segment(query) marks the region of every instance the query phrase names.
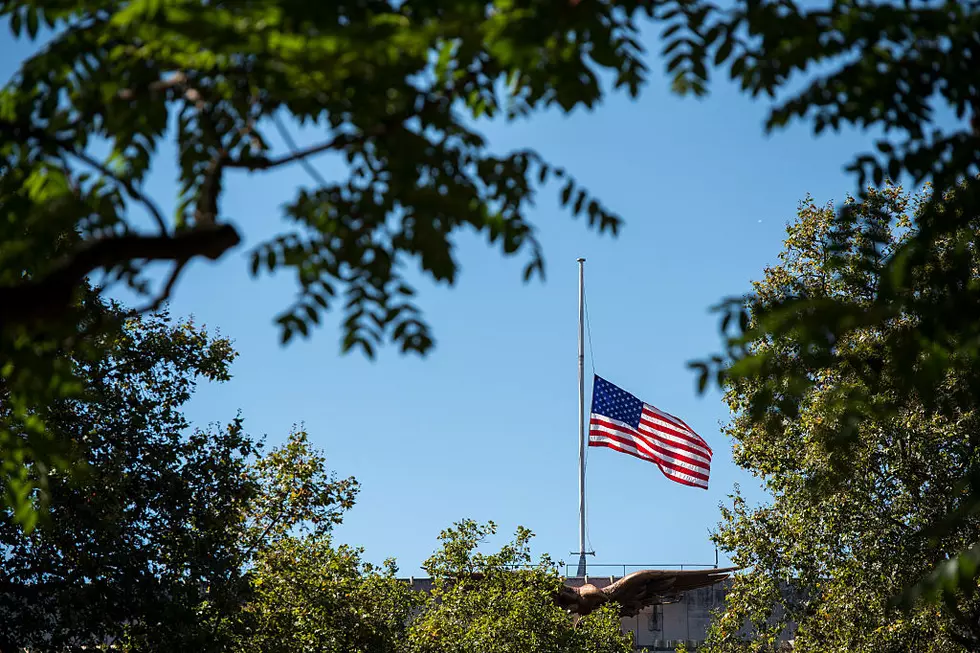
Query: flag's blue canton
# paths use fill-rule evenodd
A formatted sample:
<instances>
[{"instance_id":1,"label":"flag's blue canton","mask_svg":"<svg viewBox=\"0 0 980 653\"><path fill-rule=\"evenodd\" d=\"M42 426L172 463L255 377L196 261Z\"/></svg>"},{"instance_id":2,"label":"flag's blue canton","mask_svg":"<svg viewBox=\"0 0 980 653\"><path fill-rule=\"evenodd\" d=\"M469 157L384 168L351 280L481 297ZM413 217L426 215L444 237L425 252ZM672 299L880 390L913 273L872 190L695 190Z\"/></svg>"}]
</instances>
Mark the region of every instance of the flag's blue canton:
<instances>
[{"instance_id":1,"label":"flag's blue canton","mask_svg":"<svg viewBox=\"0 0 980 653\"><path fill-rule=\"evenodd\" d=\"M643 402L631 394L596 375L594 383L592 409L592 413L601 415L626 423L634 428L638 428L643 407Z\"/></svg>"}]
</instances>

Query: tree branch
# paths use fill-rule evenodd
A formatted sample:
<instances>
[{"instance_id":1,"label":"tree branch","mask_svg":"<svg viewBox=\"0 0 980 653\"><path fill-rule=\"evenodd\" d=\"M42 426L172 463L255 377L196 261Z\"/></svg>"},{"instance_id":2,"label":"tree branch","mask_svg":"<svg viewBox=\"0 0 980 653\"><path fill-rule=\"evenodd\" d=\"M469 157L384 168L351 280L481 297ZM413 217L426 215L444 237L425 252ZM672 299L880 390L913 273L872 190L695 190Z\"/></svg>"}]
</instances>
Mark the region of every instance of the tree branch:
<instances>
[{"instance_id":1,"label":"tree branch","mask_svg":"<svg viewBox=\"0 0 980 653\"><path fill-rule=\"evenodd\" d=\"M161 211L151 199L138 190L130 181L115 175L110 170L88 155L82 152L78 152L70 148L66 148L67 153L92 167L122 186L129 196L133 199L143 204L147 209L158 226L162 235L167 234L167 227Z\"/></svg>"},{"instance_id":2,"label":"tree branch","mask_svg":"<svg viewBox=\"0 0 980 653\"><path fill-rule=\"evenodd\" d=\"M148 305L134 311L134 315L140 315L157 311L170 296L177 280L189 259L185 258L177 260L177 261L164 287L155 300Z\"/></svg>"},{"instance_id":3,"label":"tree branch","mask_svg":"<svg viewBox=\"0 0 980 653\"><path fill-rule=\"evenodd\" d=\"M187 75L181 71L173 74L167 78L158 80L149 84L146 89L152 93L157 92L185 84L187 80ZM136 92L132 89L122 89L116 95L123 100L133 100L136 96Z\"/></svg>"},{"instance_id":4,"label":"tree branch","mask_svg":"<svg viewBox=\"0 0 980 653\"><path fill-rule=\"evenodd\" d=\"M277 115L273 115L272 119L282 138L290 150L292 155L296 155L298 151L295 142ZM326 181L312 165L308 162L304 156L298 161L310 177L321 186L324 187L328 185Z\"/></svg>"},{"instance_id":5,"label":"tree branch","mask_svg":"<svg viewBox=\"0 0 980 653\"><path fill-rule=\"evenodd\" d=\"M246 169L250 171L266 170L289 164L332 149L339 149L355 142L355 138L345 135L341 135L329 141L302 149L293 151L289 154L281 157L273 158L252 155L247 157L226 161L225 165L229 167Z\"/></svg>"},{"instance_id":6,"label":"tree branch","mask_svg":"<svg viewBox=\"0 0 980 653\"><path fill-rule=\"evenodd\" d=\"M285 505L288 497L283 497L283 503L277 513L262 532L253 540L245 550L243 554L243 558L247 559L271 532L274 527L278 525L281 519L287 514L292 515L296 509L295 505L289 506Z\"/></svg>"},{"instance_id":7,"label":"tree branch","mask_svg":"<svg viewBox=\"0 0 980 653\"><path fill-rule=\"evenodd\" d=\"M171 236L149 236L130 234L105 238L84 244L47 275L39 279L0 287L0 305L3 309L0 319L0 329L12 324L22 324L58 315L69 306L74 291L91 272L100 269L110 269L132 260L185 262L199 255L214 261L240 242L240 236L231 224L203 226Z\"/></svg>"},{"instance_id":8,"label":"tree branch","mask_svg":"<svg viewBox=\"0 0 980 653\"><path fill-rule=\"evenodd\" d=\"M180 71L167 78L158 80L150 84L145 88L152 94L154 94L174 88L183 87L183 97L189 102L195 105L198 110L204 110L206 106L203 96L198 89L187 85L188 77L185 72ZM137 94L133 89L123 89L116 94L120 100L129 101L133 100Z\"/></svg>"}]
</instances>

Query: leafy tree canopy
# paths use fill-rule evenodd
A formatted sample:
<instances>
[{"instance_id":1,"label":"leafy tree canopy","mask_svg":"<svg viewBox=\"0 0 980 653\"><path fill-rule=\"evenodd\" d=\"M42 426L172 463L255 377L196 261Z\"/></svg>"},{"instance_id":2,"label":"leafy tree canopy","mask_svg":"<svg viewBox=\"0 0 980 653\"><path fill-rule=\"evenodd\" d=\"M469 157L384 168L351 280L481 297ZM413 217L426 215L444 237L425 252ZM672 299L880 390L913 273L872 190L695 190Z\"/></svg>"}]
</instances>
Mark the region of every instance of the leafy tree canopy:
<instances>
[{"instance_id":1,"label":"leafy tree canopy","mask_svg":"<svg viewBox=\"0 0 980 653\"><path fill-rule=\"evenodd\" d=\"M726 431L734 443L734 461L761 479L772 498L771 504L753 508L738 494L722 509L723 521L716 542L751 572L736 577L723 614L712 626L707 651L768 650L787 621L797 624L794 651L954 651L980 648L980 601L971 593L948 591L942 604L923 603L913 594L903 610L893 599L933 568L980 538L980 524L963 477L975 477L978 461L978 368L970 355L950 358L936 387L923 394L910 393L901 343L921 337L923 315L907 311L886 321L850 330L828 353L811 349L808 322L752 342L753 360L764 361L756 374L732 377L725 397L735 416ZM820 206L809 197L801 203L796 221L789 226L781 259L755 283L748 328L787 297L806 297L815 304L837 300L872 309L891 255L918 236L917 218L932 199L928 193L910 194L897 187L869 190L863 202L848 201L864 228L854 231L843 229L832 205ZM920 307L946 302L945 291L932 285L935 277L962 264L958 238L937 242L932 267L909 280ZM869 408L861 420L853 421L848 410L853 396L861 396ZM744 623L754 624L749 639L738 634ZM976 284L980 268L962 270Z\"/></svg>"},{"instance_id":2,"label":"leafy tree canopy","mask_svg":"<svg viewBox=\"0 0 980 653\"><path fill-rule=\"evenodd\" d=\"M165 314L131 318L126 311L89 296L88 312L104 317L102 354L95 360L74 359L76 375L84 382L80 397L54 402L41 413L49 427L75 446L69 457L46 474L43 488L28 499L47 503L48 511L31 513L37 526L26 534L9 508L0 517L0 650L78 650L111 645L123 651L195 650L270 653L301 650L423 653L453 651L628 653L631 647L615 609L609 607L577 622L554 601L562 579L547 557L535 563L529 552L531 533L524 529L497 553L481 554L476 549L496 527L465 521L441 534L441 549L425 564L434 581L431 593L415 591L389 559L379 567L364 562L362 549L333 543L332 529L353 505L358 488L356 480L333 478L302 430L294 430L282 445L267 452L237 418L223 428L193 429L181 411L200 379L224 380L235 354L229 342L189 322L173 323Z\"/></svg>"},{"instance_id":3,"label":"leafy tree canopy","mask_svg":"<svg viewBox=\"0 0 980 653\"><path fill-rule=\"evenodd\" d=\"M916 183L931 179L942 193L977 165L980 137L964 124L978 100L973 78L980 18L976 2L864 3L837 0L809 8L790 1L717 4L706 0L588 1L370 1L322 8L280 0L196 4L179 0L131 0L91 4L61 1L0 3L14 33L36 37L41 24L53 28L53 41L24 63L0 101L2 200L8 215L1 281L5 328L64 313L85 276L100 272L125 279L135 290L151 294L140 272L145 261L172 261L174 280L191 257L218 258L241 238L219 203L228 170L263 171L331 150L345 154L350 176L299 192L284 213L296 227L254 251L252 271L285 267L297 273L301 297L280 316L283 338L306 332L340 291L346 295L344 349L393 339L405 350L424 352L433 342L417 308L408 303L399 263L413 257L432 278L453 282L452 235L461 228L476 228L508 253L530 248L529 276L544 269L526 214L536 175L563 178L562 200L601 230L616 228L620 220L532 151L493 155L472 125L472 117L520 118L551 104L564 111L593 106L603 98L600 74L636 96L645 79L636 19L642 11L666 25L663 52L677 92L704 95L712 66L727 70L746 92L774 98L766 130L809 119L815 131L851 125L882 130L877 155L861 155L850 165L862 181L909 174ZM177 214L166 217L140 189L161 138L175 138L181 171ZM324 142L280 156L269 153L264 134L279 113L320 126ZM958 224L952 214L929 214L919 243ZM69 232L82 238L57 257L46 256L51 241ZM950 130L934 129L936 111L948 108L961 120ZM107 142L111 153L104 161L89 150ZM131 213L132 207L150 217L150 232ZM972 181L958 201L975 200ZM169 281L155 299L170 293Z\"/></svg>"},{"instance_id":4,"label":"leafy tree canopy","mask_svg":"<svg viewBox=\"0 0 980 653\"><path fill-rule=\"evenodd\" d=\"M878 360L867 363L868 375L889 374L880 380L887 392L859 384L837 387L838 427L826 442L833 455L838 481L861 472L849 463L858 459L851 448L863 423L900 417L907 405L921 404L928 415L941 419L943 402L956 401L963 410L976 405L972 387L949 397L945 385L966 367L980 363L980 284L976 284L975 220L980 213L980 109L975 72L980 54L980 5L975 1L948 0L898 3L840 0L818 3L736 1L725 5L694 0L658 14L668 22L665 51L677 91L704 94L712 64L726 71L746 93L770 98L766 131L778 130L796 121L811 125L814 133L850 127L870 132L876 151L856 155L848 166L858 182L856 197L864 200L869 180L877 188L890 179L932 188L911 216L915 229L898 243L883 225L889 206L846 202L837 213L827 264L864 270L870 284L864 295L813 295L807 288L789 287L777 299L733 298L718 305L727 348L718 355L694 363L702 390L711 382L754 380L768 385L753 404L753 418L763 430L771 406L794 418L806 409L806 400L840 364L840 344L868 331L885 333ZM974 547L931 577L927 587L973 584L980 569L980 548ZM803 361L798 367L776 365L764 343L784 338L797 340ZM971 487L971 506L980 506L980 482L959 478ZM915 331L890 328L914 315ZM860 264L848 260L851 247L860 247Z\"/></svg>"},{"instance_id":5,"label":"leafy tree canopy","mask_svg":"<svg viewBox=\"0 0 980 653\"><path fill-rule=\"evenodd\" d=\"M390 338L409 351L425 352L433 342L401 273L406 259L414 259L433 279L453 283L457 270L451 239L460 229L474 228L506 254L530 251L526 276L543 272L543 260L526 213L539 179L561 178L563 200L599 230L615 230L620 220L594 200L562 170L548 165L532 150L495 155L471 123L481 116L515 119L552 104L566 111L593 106L603 97L598 75L606 71L635 95L645 73L633 19L639 2L592 6L558 3L375 1L321 5L273 0L221 3L142 0L118 2L3 2L0 7L15 34L37 35L41 23L53 28L53 40L28 59L0 96L1 196L5 213L2 300L4 329L63 314L85 275L104 273L150 295L141 265L148 261L172 261L174 279L193 257L218 258L241 240L233 219L221 211L221 192L231 171L261 172L329 151L345 155L350 176L299 190L285 207L283 234L253 251L251 273L286 268L296 273L300 298L279 317L284 339L307 331L323 310L336 304L345 311L344 349L357 345L370 353L374 345ZM160 141L175 139L180 168L177 214L166 217L141 189ZM265 133L281 116L318 126L323 142L284 154L270 153ZM56 257L39 257L36 248L65 233L78 233L79 241ZM109 155L101 159L90 151L107 143ZM171 289L170 281L155 298L162 299Z\"/></svg>"},{"instance_id":6,"label":"leafy tree canopy","mask_svg":"<svg viewBox=\"0 0 980 653\"><path fill-rule=\"evenodd\" d=\"M148 299L135 313L160 308L190 259L219 258L242 240L234 218L221 210L222 193L232 172L259 173L330 152L345 156L348 175L328 181L309 168L315 183L286 197L281 234L252 251L251 274L285 269L296 274L299 295L278 318L283 340L308 332L326 309L343 311L343 350L360 347L370 356L381 342L394 341L402 351L425 353L434 341L402 271L413 262L434 280L454 283L458 266L452 250L455 233L473 228L504 254L528 253L525 278L544 273L542 254L527 215L537 187L549 179L559 180L561 201L598 231L615 232L621 221L565 172L529 150L495 153L473 126L477 118L517 119L549 105L568 111L595 106L603 95L600 74L636 95L644 76L634 17L641 3L448 2L425 0L312 3L277 0L202 3L171 0L88 2L55 0L38 2L0 1L0 13L14 34L36 40L44 25L48 38L0 93L0 374L12 410L0 423L0 477L5 501L26 521L31 509L26 497L66 447L40 417L38 408L80 392L71 357L98 354L100 324L79 307L90 282L98 293L119 282ZM143 186L162 141L173 143L179 166L176 213L166 216ZM265 135L287 120L319 129L323 140L303 150L271 152ZM146 269L152 263L169 263L171 272L156 289ZM24 463L37 463L30 479Z\"/></svg>"},{"instance_id":7,"label":"leafy tree canopy","mask_svg":"<svg viewBox=\"0 0 980 653\"><path fill-rule=\"evenodd\" d=\"M683 0L597 2L589 0L425 1L312 4L267 0L204 4L170 0L0 2L13 30L34 37L43 23L54 28L54 40L26 62L0 100L0 277L0 365L15 421L0 428L7 504L25 508L22 460L52 461L49 438L31 407L78 389L61 352L81 346L73 301L87 275L122 280L148 295L150 308L166 297L188 259L220 256L241 239L229 216L220 211L221 190L230 170L258 172L333 150L347 157L349 176L300 191L286 206L287 229L253 252L252 272L288 268L296 274L300 297L278 317L283 338L307 333L325 309L344 304L343 346L368 351L391 339L404 351L425 352L433 338L400 273L402 261L416 260L431 278L452 282L456 275L451 238L459 229L474 228L507 253L529 251L528 277L544 269L526 212L538 182L559 178L562 201L600 230L616 231L620 220L567 175L529 150L494 155L472 127L473 117L519 118L545 106L593 107L603 96L600 74L636 95L645 80L636 20L642 10L664 26L662 50L677 93L705 94L712 69L724 70L747 94L771 98L767 132L801 120L818 132L850 126L874 131L877 150L850 161L860 185L908 176L916 184L932 180L936 192L916 216L916 234L890 253L870 307L842 298L786 297L755 315L752 331L740 299L722 306L730 333L728 352L698 364L702 381L759 374L761 362L745 350L749 343L805 325L807 349L831 359L834 343L863 328L875 328L910 312L921 321L917 336L894 344L898 369L908 385L895 391L924 398L961 356L977 358L979 287L962 274L972 256L967 224L977 215L979 143L975 71L980 52L980 13L976 0L927 1L901 4L830 0L825 3ZM176 141L181 173L177 213L165 217L141 189L156 148L168 136ZM322 127L325 139L307 149L271 154L263 135L280 114ZM170 262L173 273L158 291L148 290L142 268L147 261ZM912 287L924 273L949 299L924 303ZM938 268L934 262L949 238L958 239L961 265ZM868 402L855 394L843 402L852 424L868 418ZM867 232L864 216L844 209L838 217L843 228ZM793 375L784 401L792 405L811 379ZM894 413L906 400L900 393L891 404L874 403L876 411ZM107 142L109 158L92 154ZM955 115L941 127L936 115Z\"/></svg>"},{"instance_id":8,"label":"leafy tree canopy","mask_svg":"<svg viewBox=\"0 0 980 653\"><path fill-rule=\"evenodd\" d=\"M294 651L437 653L484 651L495 653L628 653L633 650L629 635L622 632L617 608L609 606L577 621L555 603L554 596L563 581L548 558L535 562L529 553L530 531L519 529L514 540L493 554L479 553L477 548L496 526L465 520L440 534L441 548L424 564L432 583L430 591L414 591L406 581L397 579L393 560L379 568L363 562L361 549L334 545L328 537L307 537L285 540L259 557L250 581L256 589L253 599L246 607L240 650L257 652Z\"/></svg>"},{"instance_id":9,"label":"leafy tree canopy","mask_svg":"<svg viewBox=\"0 0 980 653\"><path fill-rule=\"evenodd\" d=\"M404 580L396 578L397 568L391 559L380 568L362 561L362 549L343 545L334 546L330 536L288 537L264 550L257 557L250 574L252 596L243 609L236 635L236 651L263 653L305 651L382 653L404 650L407 624L424 602L425 597Z\"/></svg>"},{"instance_id":10,"label":"leafy tree canopy","mask_svg":"<svg viewBox=\"0 0 980 653\"><path fill-rule=\"evenodd\" d=\"M540 651L599 653L627 653L633 649L630 636L622 632L618 606L609 604L575 621L553 599L564 581L557 567L547 555L535 561L530 552L531 532L523 527L518 529L513 540L491 555L480 553L478 547L486 537L496 532L495 524L464 520L439 535L443 547L426 561L424 566L434 582L426 610L413 622L409 634L413 653L447 653L486 650L504 653L529 653Z\"/></svg>"},{"instance_id":11,"label":"leafy tree canopy","mask_svg":"<svg viewBox=\"0 0 980 653\"><path fill-rule=\"evenodd\" d=\"M114 321L119 327L103 345L105 354L95 361L75 360L77 377L83 380L81 398L52 403L41 414L49 428L74 445L71 457L49 471L43 490L28 497L49 505L36 528L27 535L6 509L0 515L0 650L73 650L112 641L131 650L227 650L229 623L251 591L247 578L248 566L268 549L296 532L323 535L352 503L358 486L352 479L332 480L321 457L311 450L303 431L294 431L283 446L266 453L237 418L224 428L192 429L181 411L199 379L225 380L235 354L228 341L187 322L175 324L162 315ZM120 309L96 305L109 318L126 316Z\"/></svg>"}]
</instances>

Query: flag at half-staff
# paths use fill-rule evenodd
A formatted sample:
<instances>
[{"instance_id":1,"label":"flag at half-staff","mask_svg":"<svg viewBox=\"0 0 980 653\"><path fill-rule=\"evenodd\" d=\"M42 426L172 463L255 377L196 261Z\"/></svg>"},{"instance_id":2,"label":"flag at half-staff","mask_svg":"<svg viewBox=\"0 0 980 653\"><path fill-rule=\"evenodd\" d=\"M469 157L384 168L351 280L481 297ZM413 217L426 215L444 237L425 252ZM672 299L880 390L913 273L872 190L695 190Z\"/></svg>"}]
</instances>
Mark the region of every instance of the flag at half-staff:
<instances>
[{"instance_id":1,"label":"flag at half-staff","mask_svg":"<svg viewBox=\"0 0 980 653\"><path fill-rule=\"evenodd\" d=\"M589 446L604 446L656 464L669 479L679 483L707 489L712 452L707 443L682 420L643 402L633 395L597 375L594 380L592 405L589 426Z\"/></svg>"}]
</instances>

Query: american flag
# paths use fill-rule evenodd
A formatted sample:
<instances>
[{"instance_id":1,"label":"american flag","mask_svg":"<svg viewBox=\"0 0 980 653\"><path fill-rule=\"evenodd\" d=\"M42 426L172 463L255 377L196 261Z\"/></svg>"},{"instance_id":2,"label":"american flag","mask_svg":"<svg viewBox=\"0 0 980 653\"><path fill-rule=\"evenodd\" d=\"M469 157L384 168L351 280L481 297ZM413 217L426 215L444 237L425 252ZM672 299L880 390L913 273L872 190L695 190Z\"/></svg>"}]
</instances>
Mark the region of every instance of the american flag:
<instances>
[{"instance_id":1,"label":"american flag","mask_svg":"<svg viewBox=\"0 0 980 653\"><path fill-rule=\"evenodd\" d=\"M643 402L633 395L600 377L595 376L590 422L589 446L605 446L656 464L668 478L679 483L707 489L712 451L705 441L680 419Z\"/></svg>"}]
</instances>

